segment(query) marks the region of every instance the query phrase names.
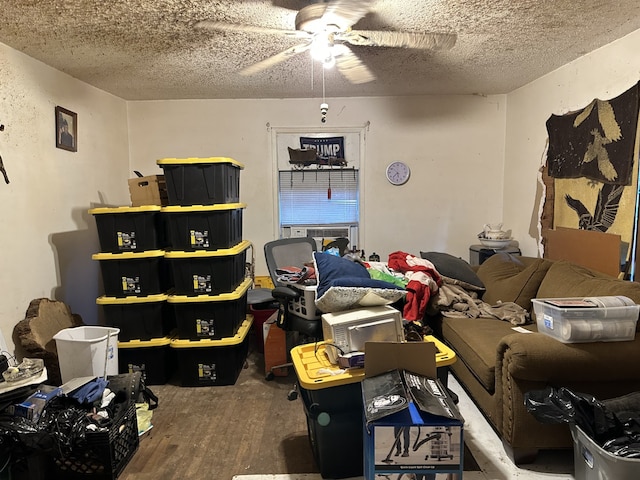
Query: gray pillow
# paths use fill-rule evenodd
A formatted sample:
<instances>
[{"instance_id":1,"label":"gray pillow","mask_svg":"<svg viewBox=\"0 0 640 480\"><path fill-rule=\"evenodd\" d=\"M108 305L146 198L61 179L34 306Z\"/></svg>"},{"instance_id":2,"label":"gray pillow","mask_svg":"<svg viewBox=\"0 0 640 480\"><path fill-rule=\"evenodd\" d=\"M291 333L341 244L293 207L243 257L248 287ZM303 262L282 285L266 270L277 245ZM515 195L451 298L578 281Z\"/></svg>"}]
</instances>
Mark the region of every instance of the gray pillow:
<instances>
[{"instance_id":1,"label":"gray pillow","mask_svg":"<svg viewBox=\"0 0 640 480\"><path fill-rule=\"evenodd\" d=\"M484 291L485 287L483 283L471 267L470 264L461 258L442 252L420 252L421 258L428 260L436 267L436 269L444 279L447 279L453 283L458 284L467 289L479 291Z\"/></svg>"}]
</instances>

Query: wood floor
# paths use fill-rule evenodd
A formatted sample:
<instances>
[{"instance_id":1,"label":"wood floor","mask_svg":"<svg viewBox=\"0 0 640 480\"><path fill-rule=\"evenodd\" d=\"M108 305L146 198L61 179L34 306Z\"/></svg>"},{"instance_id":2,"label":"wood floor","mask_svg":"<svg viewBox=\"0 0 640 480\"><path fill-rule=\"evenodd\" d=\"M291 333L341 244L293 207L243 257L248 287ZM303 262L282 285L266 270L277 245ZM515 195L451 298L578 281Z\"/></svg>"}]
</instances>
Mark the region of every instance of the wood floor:
<instances>
[{"instance_id":1,"label":"wood floor","mask_svg":"<svg viewBox=\"0 0 640 480\"><path fill-rule=\"evenodd\" d=\"M181 387L171 384L150 387L159 398L159 407L154 411L151 431L141 437L139 449L119 477L120 480L218 479L231 480L235 474L318 473L308 438L306 418L301 400L288 401L287 394L296 379L292 368L288 377L277 377L272 381L265 381L263 356L251 348L246 364L235 385L215 387Z\"/></svg>"}]
</instances>

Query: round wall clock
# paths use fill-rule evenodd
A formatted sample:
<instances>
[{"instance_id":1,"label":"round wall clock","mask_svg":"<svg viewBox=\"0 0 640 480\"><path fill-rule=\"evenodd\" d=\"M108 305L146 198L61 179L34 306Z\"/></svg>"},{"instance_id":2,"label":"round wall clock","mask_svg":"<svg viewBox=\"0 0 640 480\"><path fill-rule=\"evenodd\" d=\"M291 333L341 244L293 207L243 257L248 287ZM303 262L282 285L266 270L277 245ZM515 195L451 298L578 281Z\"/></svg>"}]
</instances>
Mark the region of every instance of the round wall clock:
<instances>
[{"instance_id":1,"label":"round wall clock","mask_svg":"<svg viewBox=\"0 0 640 480\"><path fill-rule=\"evenodd\" d=\"M410 175L410 170L409 166L405 163L400 161L395 161L388 166L386 170L386 177L389 182L394 185L402 185L406 183L409 179Z\"/></svg>"}]
</instances>

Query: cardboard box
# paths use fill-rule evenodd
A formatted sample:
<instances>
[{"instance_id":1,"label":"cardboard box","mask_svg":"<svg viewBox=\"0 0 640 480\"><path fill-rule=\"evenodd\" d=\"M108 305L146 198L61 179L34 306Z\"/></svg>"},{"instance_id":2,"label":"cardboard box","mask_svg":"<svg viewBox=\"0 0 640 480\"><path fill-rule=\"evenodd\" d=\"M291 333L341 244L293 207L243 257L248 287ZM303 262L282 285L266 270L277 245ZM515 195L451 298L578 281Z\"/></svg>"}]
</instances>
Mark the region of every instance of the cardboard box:
<instances>
[{"instance_id":1,"label":"cardboard box","mask_svg":"<svg viewBox=\"0 0 640 480\"><path fill-rule=\"evenodd\" d=\"M56 397L62 395L62 389L59 387L55 387L47 385L41 385L36 392L31 395L25 400L19 404L13 405L13 414L19 417L23 417L35 423L37 423L41 415L49 402Z\"/></svg>"},{"instance_id":2,"label":"cardboard box","mask_svg":"<svg viewBox=\"0 0 640 480\"><path fill-rule=\"evenodd\" d=\"M162 205L160 206L168 205L168 198L166 185L164 175L152 175L150 176L138 177L127 180L128 182L132 206Z\"/></svg>"},{"instance_id":3,"label":"cardboard box","mask_svg":"<svg viewBox=\"0 0 640 480\"><path fill-rule=\"evenodd\" d=\"M286 367L272 369L273 367L284 364L288 362L287 353L287 343L286 332L276 325L278 312L276 310L268 320L263 323L263 331L265 371L265 375L284 376L288 376L288 368Z\"/></svg>"},{"instance_id":4,"label":"cardboard box","mask_svg":"<svg viewBox=\"0 0 640 480\"><path fill-rule=\"evenodd\" d=\"M447 390L437 379L435 358L436 348L432 342L412 342L406 343L384 342L367 342L365 346L365 378L362 385L365 425L364 430L364 480L372 480L393 474L407 473L418 474L456 473L462 476L463 464L463 419Z\"/></svg>"}]
</instances>

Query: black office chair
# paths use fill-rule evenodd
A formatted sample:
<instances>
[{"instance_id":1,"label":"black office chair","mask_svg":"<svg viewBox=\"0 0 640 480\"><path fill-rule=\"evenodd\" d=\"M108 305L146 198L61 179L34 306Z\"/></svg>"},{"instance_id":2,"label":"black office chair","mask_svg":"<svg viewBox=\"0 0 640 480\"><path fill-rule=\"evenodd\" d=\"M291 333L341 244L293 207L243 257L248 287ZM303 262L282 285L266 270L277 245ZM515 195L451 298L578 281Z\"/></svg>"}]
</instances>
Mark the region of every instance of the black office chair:
<instances>
[{"instance_id":1,"label":"black office chair","mask_svg":"<svg viewBox=\"0 0 640 480\"><path fill-rule=\"evenodd\" d=\"M302 336L305 341L316 341L322 339L321 316L315 311L315 306L305 293L304 284L294 286L280 280L277 270L288 267L295 267L302 268L308 263L313 261L313 253L316 249L316 241L310 237L301 237L275 240L265 244L264 249L267 266L275 288L270 292L278 303L279 307L277 326L288 332L294 332ZM294 366L291 362L281 365L273 366L266 377L267 381L273 379L275 369ZM298 396L295 389L288 394L291 401Z\"/></svg>"}]
</instances>

